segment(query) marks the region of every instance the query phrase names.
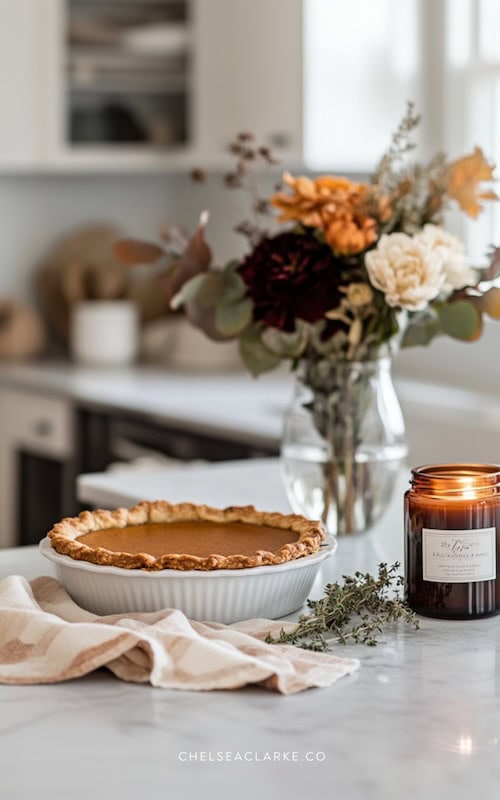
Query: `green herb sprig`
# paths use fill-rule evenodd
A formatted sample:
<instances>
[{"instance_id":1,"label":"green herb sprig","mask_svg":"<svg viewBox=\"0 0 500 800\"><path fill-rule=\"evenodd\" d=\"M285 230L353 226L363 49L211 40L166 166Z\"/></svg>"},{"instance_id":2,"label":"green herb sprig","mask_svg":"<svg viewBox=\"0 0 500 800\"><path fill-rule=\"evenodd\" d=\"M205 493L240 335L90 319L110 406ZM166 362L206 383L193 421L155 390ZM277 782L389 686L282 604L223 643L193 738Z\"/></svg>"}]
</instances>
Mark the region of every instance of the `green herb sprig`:
<instances>
[{"instance_id":1,"label":"green herb sprig","mask_svg":"<svg viewBox=\"0 0 500 800\"><path fill-rule=\"evenodd\" d=\"M291 644L314 651L325 651L334 643L360 643L370 646L377 645L377 636L382 633L384 626L400 619L417 629L420 625L418 618L401 597L399 592L405 580L398 573L401 564L397 562L390 566L384 563L378 564L378 575L374 577L368 573L355 572L353 576L343 576L342 581L326 585L323 597L319 600L308 600L307 605L311 612L300 616L296 625L290 629L282 629L278 637L267 634L266 642L276 644Z\"/></svg>"}]
</instances>

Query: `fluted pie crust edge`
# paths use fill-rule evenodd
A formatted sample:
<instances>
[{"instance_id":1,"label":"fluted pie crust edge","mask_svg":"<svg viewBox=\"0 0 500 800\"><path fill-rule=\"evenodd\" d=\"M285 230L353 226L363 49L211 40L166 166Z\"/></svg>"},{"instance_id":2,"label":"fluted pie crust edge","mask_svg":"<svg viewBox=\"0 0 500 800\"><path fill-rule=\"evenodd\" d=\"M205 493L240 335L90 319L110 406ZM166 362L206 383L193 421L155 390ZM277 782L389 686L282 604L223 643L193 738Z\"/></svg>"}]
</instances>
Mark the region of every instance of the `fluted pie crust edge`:
<instances>
[{"instance_id":1,"label":"fluted pie crust edge","mask_svg":"<svg viewBox=\"0 0 500 800\"><path fill-rule=\"evenodd\" d=\"M321 522L308 520L300 515L258 511L254 506L236 506L223 509L187 503L171 504L166 501L143 501L129 509L121 508L111 511L101 509L81 512L78 517L66 518L56 524L48 534L53 549L76 560L86 561L99 565L151 571L174 569L182 571L195 570L201 571L239 569L269 565L277 565L310 555L318 551L324 538ZM90 547L76 540L78 536L94 531L138 525L199 520L223 523L237 522L274 527L279 529L292 531L298 535L298 539L282 546L275 551L258 550L252 555L235 554L226 556L214 554L204 558L187 553L167 553L158 558L147 553L135 554L111 551L101 547Z\"/></svg>"}]
</instances>

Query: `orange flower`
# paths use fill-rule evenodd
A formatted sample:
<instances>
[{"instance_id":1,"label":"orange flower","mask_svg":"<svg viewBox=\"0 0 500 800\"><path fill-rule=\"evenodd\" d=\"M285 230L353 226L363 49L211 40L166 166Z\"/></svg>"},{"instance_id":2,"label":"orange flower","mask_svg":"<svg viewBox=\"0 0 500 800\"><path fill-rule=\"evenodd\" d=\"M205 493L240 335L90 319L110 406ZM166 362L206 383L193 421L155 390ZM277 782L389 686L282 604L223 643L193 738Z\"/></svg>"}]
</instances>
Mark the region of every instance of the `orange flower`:
<instances>
[{"instance_id":1,"label":"orange flower","mask_svg":"<svg viewBox=\"0 0 500 800\"><path fill-rule=\"evenodd\" d=\"M355 214L347 210L337 212L326 225L325 237L334 252L343 255L353 255L362 252L378 238L376 221L372 218L362 214Z\"/></svg>"},{"instance_id":2,"label":"orange flower","mask_svg":"<svg viewBox=\"0 0 500 800\"><path fill-rule=\"evenodd\" d=\"M492 190L480 191L480 182L493 180L494 166L489 165L480 148L476 147L473 153L463 157L451 163L448 169L448 181L447 192L469 216L475 219L482 209L481 200L499 200L498 196Z\"/></svg>"},{"instance_id":3,"label":"orange flower","mask_svg":"<svg viewBox=\"0 0 500 800\"><path fill-rule=\"evenodd\" d=\"M283 177L284 182L292 190L290 194L283 192L278 193L271 198L271 203L281 211L279 221L297 221L305 226L318 228L324 231L326 240L336 254L352 255L363 251L377 239L378 233L377 219L386 219L391 212L386 198L376 199L372 194L372 187L365 184L355 183L344 177L330 176L323 176L313 179L303 176L295 177L286 172ZM367 212L368 205L376 209L376 216Z\"/></svg>"}]
</instances>

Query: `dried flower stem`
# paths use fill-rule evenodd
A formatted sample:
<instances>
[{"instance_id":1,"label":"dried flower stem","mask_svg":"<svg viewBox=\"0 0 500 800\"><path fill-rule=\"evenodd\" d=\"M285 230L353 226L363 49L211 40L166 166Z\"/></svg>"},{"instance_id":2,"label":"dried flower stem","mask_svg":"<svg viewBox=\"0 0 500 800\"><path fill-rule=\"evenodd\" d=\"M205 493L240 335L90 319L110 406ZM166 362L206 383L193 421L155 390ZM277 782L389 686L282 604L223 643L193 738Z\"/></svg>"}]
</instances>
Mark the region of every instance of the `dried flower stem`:
<instances>
[{"instance_id":1,"label":"dried flower stem","mask_svg":"<svg viewBox=\"0 0 500 800\"><path fill-rule=\"evenodd\" d=\"M374 175L373 182L382 194L387 194L391 182L397 174L396 165L402 160L406 154L415 148L415 144L412 138L412 134L419 124L421 119L420 115L415 112L415 107L412 102L408 102L407 106L406 113L393 134L390 146L387 151L383 156Z\"/></svg>"}]
</instances>

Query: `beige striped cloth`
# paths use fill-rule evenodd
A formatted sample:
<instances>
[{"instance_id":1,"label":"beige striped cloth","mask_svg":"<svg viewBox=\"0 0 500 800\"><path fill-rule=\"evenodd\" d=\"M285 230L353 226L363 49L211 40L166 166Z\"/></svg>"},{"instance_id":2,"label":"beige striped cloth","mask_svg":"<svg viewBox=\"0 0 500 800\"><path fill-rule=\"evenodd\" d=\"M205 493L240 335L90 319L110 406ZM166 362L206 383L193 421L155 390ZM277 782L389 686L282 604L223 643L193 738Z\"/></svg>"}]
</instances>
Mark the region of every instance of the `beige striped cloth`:
<instances>
[{"instance_id":1,"label":"beige striped cloth","mask_svg":"<svg viewBox=\"0 0 500 800\"><path fill-rule=\"evenodd\" d=\"M228 626L190 621L177 609L144 614L125 614L100 617L85 611L74 603L59 583L51 577L40 577L28 583L22 576L10 576L0 581L0 683L15 684L54 683L82 676L104 666L120 679L170 689L199 690L236 689L253 683L287 695L312 687L326 687L359 668L359 661L329 654L306 651L292 646L266 644L263 640L268 632L278 633L282 623L265 620L252 620Z\"/></svg>"}]
</instances>

